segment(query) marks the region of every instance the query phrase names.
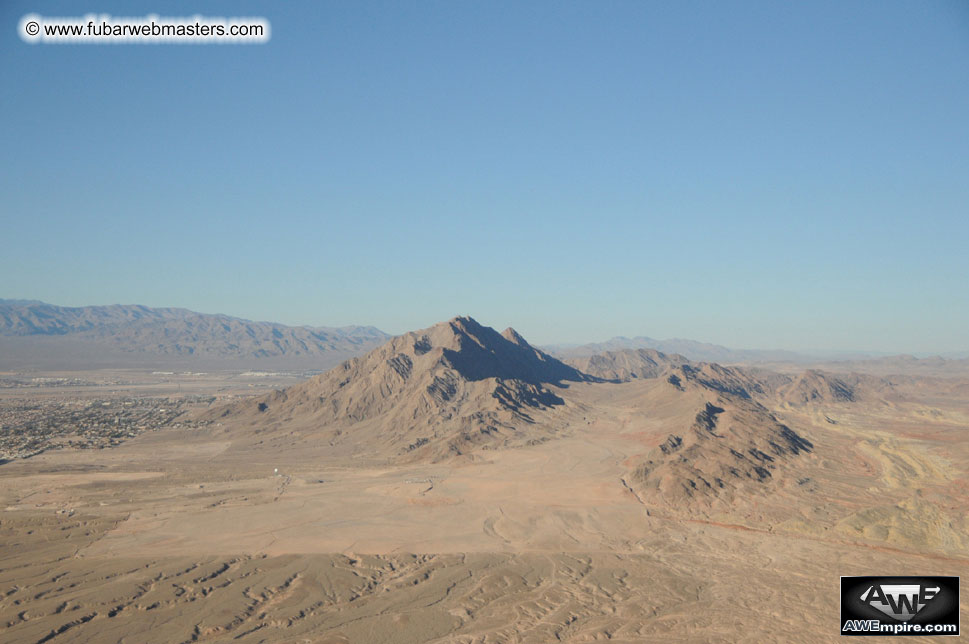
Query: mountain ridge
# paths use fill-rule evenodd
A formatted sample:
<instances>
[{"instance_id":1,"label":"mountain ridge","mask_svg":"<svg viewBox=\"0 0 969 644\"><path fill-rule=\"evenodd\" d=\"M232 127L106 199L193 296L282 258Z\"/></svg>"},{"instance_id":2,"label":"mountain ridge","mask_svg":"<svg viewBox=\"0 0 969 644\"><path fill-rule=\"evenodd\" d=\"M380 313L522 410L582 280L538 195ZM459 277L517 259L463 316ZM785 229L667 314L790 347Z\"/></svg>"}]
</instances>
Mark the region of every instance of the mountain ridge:
<instances>
[{"instance_id":1,"label":"mountain ridge","mask_svg":"<svg viewBox=\"0 0 969 644\"><path fill-rule=\"evenodd\" d=\"M553 354L565 358L582 358L605 352L644 349L654 350L666 354L677 354L694 361L717 362L804 362L812 360L809 356L788 350L733 349L717 344L680 338L659 340L646 336L631 337L617 336L604 342L590 343L579 345L548 345L543 348Z\"/></svg>"},{"instance_id":2,"label":"mountain ridge","mask_svg":"<svg viewBox=\"0 0 969 644\"><path fill-rule=\"evenodd\" d=\"M210 364L233 363L288 362L321 368L329 367L348 357L366 351L391 337L375 327L360 326L334 327L289 326L270 322L258 322L221 314L206 314L179 308L154 308L141 305L114 305L83 307L66 307L24 300L0 300L0 366L8 368L35 365L42 367L84 365L91 361L96 366L124 366L203 362Z\"/></svg>"},{"instance_id":3,"label":"mountain ridge","mask_svg":"<svg viewBox=\"0 0 969 644\"><path fill-rule=\"evenodd\" d=\"M566 404L560 393L572 384L597 380L529 345L513 328L502 334L467 317L459 316L428 328L396 336L365 355L347 360L332 370L281 391L211 411L210 420L241 422L247 430L257 426L267 440L291 444L367 446L393 458L436 460L463 455L476 448L526 444L548 438L537 416L546 411ZM282 431L294 425L300 427L299 437Z\"/></svg>"}]
</instances>

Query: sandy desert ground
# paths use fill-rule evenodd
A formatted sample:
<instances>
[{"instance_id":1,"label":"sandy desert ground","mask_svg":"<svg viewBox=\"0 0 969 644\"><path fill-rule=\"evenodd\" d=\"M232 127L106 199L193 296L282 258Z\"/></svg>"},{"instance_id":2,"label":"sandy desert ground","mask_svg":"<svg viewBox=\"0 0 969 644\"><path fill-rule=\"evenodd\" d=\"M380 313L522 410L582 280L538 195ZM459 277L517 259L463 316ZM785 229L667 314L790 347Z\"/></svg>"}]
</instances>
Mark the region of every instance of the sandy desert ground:
<instances>
[{"instance_id":1,"label":"sandy desert ground","mask_svg":"<svg viewBox=\"0 0 969 644\"><path fill-rule=\"evenodd\" d=\"M553 403L520 404L517 410L475 411L493 420L479 430L485 442L438 443L443 425L426 423L423 443L395 416L431 349L453 340L433 333L412 340L415 351L394 345L387 355L410 356L406 371L384 356L401 380L367 381L383 394L368 403L390 424L368 425L370 418L332 430L305 392L320 390L323 406L338 399L325 375L275 395L264 390L291 384L286 378L252 390L235 375L177 388L148 384L158 395L231 394L243 402L222 398L187 408L178 425L151 429L107 449L52 449L0 465L0 640L12 642L515 642L838 642L839 575L969 575L969 378L899 378L886 390L858 385L854 401L823 397L805 403L769 390L752 403L713 387L729 375L677 385L667 377L633 378L626 382L572 381L535 387L559 399ZM721 444L765 441L767 473L709 486L684 485L738 466ZM449 403L475 404L482 381L470 378L451 389ZM104 383L89 390L19 391L16 396L104 396ZM792 451L768 438L784 427L794 432L802 447ZM378 438L397 428L403 436L397 443ZM358 386L350 369L345 390ZM398 401L383 412L378 400Z\"/></svg>"}]
</instances>

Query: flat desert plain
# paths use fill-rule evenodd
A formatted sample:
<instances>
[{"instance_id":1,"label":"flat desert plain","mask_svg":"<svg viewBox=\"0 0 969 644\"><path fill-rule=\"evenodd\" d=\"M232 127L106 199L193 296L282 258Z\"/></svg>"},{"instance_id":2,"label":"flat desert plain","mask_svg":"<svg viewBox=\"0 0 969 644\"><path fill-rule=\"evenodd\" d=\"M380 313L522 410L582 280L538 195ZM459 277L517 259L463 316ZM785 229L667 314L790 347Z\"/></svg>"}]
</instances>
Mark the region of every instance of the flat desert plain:
<instances>
[{"instance_id":1,"label":"flat desert plain","mask_svg":"<svg viewBox=\"0 0 969 644\"><path fill-rule=\"evenodd\" d=\"M194 396L173 418L109 446L61 443L0 465L0 639L6 642L442 642L839 642L839 577L843 575L969 575L969 379L928 376L848 380L814 373L800 379L650 357L649 373L608 378L591 374L593 365L568 366L532 348L512 331L501 336L464 318L395 339L382 348L306 382L287 376L252 387L238 375L188 380L142 377L151 392L98 383L99 374L84 374L85 388L6 389L0 401L6 407L43 397L67 400Z\"/></svg>"}]
</instances>

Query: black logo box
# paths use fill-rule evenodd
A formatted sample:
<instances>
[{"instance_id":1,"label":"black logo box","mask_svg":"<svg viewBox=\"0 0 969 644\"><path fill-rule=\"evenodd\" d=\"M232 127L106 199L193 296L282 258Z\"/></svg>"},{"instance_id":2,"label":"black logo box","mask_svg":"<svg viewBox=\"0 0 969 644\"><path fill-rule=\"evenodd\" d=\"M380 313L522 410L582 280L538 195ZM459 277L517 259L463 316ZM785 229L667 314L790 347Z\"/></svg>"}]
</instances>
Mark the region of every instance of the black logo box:
<instances>
[{"instance_id":1,"label":"black logo box","mask_svg":"<svg viewBox=\"0 0 969 644\"><path fill-rule=\"evenodd\" d=\"M841 635L874 636L881 635L904 636L922 636L959 635L960 616L959 611L959 577L942 576L841 576L841 620L839 624L839 631L848 620L859 620L863 621L876 620L883 624L906 624L923 626L950 624L955 626L955 630L948 632L915 632L913 628L897 632L883 633L859 631L841 631ZM922 588L939 588L936 594L912 617L907 621L898 619L874 607L860 598L871 588L875 587L880 589L881 585L918 585Z\"/></svg>"}]
</instances>

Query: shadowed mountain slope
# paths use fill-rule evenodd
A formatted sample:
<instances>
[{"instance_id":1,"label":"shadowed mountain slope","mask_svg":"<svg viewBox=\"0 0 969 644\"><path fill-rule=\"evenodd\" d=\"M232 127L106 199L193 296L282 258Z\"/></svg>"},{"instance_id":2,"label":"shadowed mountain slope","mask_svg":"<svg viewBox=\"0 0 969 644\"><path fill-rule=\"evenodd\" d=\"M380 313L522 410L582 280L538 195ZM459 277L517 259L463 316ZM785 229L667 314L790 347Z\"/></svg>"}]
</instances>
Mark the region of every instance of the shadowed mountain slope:
<instances>
[{"instance_id":1,"label":"shadowed mountain slope","mask_svg":"<svg viewBox=\"0 0 969 644\"><path fill-rule=\"evenodd\" d=\"M767 409L755 401L728 392L710 398L682 430L670 434L663 443L652 450L632 471L628 483L648 507L661 508L678 513L703 514L711 508L727 508L738 500L768 493L778 485L787 485L810 468L803 458L813 450L813 443L782 423Z\"/></svg>"},{"instance_id":2,"label":"shadowed mountain slope","mask_svg":"<svg viewBox=\"0 0 969 644\"><path fill-rule=\"evenodd\" d=\"M794 378L779 390L779 394L784 401L794 404L805 404L817 402L828 403L843 403L855 401L861 394L857 391L863 380L872 381L876 379L869 377L864 378L854 375L845 375L837 376L816 370L807 370Z\"/></svg>"}]
</instances>

